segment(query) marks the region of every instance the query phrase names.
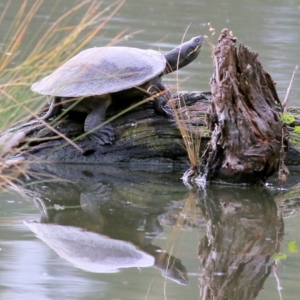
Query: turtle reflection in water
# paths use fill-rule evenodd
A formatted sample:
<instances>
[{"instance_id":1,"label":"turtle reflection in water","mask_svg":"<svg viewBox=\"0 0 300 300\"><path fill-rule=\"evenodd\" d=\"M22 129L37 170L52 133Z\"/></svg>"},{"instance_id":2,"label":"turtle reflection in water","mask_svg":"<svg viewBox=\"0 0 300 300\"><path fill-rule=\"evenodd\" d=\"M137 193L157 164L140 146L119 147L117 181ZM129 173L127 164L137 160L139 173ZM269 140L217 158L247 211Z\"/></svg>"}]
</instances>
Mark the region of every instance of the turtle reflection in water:
<instances>
[{"instance_id":1,"label":"turtle reflection in water","mask_svg":"<svg viewBox=\"0 0 300 300\"><path fill-rule=\"evenodd\" d=\"M109 273L116 272L120 269L124 268L143 267L149 267L153 266L159 269L163 277L167 278L179 284L187 285L189 281L187 271L179 259L166 253L162 252L162 249L154 245L148 245L140 249L130 242L113 238L97 233L88 231L72 226L64 226L56 224L44 224L33 221L25 221L24 224L28 226L39 238L55 251L63 258L70 262L75 266L86 271L98 273Z\"/></svg>"},{"instance_id":2,"label":"turtle reflection in water","mask_svg":"<svg viewBox=\"0 0 300 300\"><path fill-rule=\"evenodd\" d=\"M97 47L84 50L69 60L50 75L33 84L31 88L35 92L52 97L49 110L42 118L46 120L56 115L61 107L87 114L84 124L84 131L89 133L89 137L100 145L111 144L115 137L113 128L110 123L100 126L104 122L107 108L111 105L113 95L116 94L119 102L126 98L143 96L151 94L158 94L154 103L154 108L157 113L167 116L173 116L167 103L171 96L170 92L166 89L161 80L161 76L183 67L193 61L199 55L203 41L203 36L197 36L173 49L164 55L156 50L145 50L127 47ZM79 101L74 106L74 98L84 98Z\"/></svg>"}]
</instances>

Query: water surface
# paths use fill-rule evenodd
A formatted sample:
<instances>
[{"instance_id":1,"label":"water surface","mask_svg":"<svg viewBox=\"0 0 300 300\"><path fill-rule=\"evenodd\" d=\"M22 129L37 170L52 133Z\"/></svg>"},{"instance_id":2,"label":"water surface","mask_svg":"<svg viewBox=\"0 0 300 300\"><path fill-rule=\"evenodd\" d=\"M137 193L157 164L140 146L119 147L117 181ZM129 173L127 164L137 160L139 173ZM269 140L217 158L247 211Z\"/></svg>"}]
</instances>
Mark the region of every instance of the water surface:
<instances>
[{"instance_id":1,"label":"water surface","mask_svg":"<svg viewBox=\"0 0 300 300\"><path fill-rule=\"evenodd\" d=\"M274 272L274 258L279 259L277 274L284 299L297 299L300 262L297 247L300 243L298 209L299 190L295 185L289 192L277 189L274 185L267 188L249 188L212 186L202 190L188 190L179 179L180 173L159 173L151 171L103 166L77 165L39 165L32 168L30 174L10 192L1 194L0 224L1 228L0 257L2 263L0 293L0 299L94 299L193 299L211 299L206 296L209 288L220 285L215 291L220 295L229 295L229 299L251 299L251 295L259 294L257 299L275 299L279 297ZM293 185L299 176L299 172L295 172L288 183ZM289 208L282 200L288 200Z\"/></svg>"}]
</instances>

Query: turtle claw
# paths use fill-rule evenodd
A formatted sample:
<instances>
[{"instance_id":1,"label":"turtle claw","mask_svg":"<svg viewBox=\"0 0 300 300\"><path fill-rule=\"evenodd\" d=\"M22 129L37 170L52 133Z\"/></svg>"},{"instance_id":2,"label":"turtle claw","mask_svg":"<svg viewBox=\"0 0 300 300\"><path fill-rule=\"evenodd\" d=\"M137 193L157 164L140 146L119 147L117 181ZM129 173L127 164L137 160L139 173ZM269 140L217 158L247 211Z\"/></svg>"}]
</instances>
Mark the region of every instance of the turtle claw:
<instances>
[{"instance_id":1,"label":"turtle claw","mask_svg":"<svg viewBox=\"0 0 300 300\"><path fill-rule=\"evenodd\" d=\"M94 131L89 134L90 139L94 141L98 144L101 145L112 144L112 143L115 139L115 135L114 130L111 124L107 124Z\"/></svg>"},{"instance_id":2,"label":"turtle claw","mask_svg":"<svg viewBox=\"0 0 300 300\"><path fill-rule=\"evenodd\" d=\"M165 117L169 118L173 118L174 117L173 114L172 110L169 105L165 104L167 105L162 106L161 108L163 113Z\"/></svg>"}]
</instances>

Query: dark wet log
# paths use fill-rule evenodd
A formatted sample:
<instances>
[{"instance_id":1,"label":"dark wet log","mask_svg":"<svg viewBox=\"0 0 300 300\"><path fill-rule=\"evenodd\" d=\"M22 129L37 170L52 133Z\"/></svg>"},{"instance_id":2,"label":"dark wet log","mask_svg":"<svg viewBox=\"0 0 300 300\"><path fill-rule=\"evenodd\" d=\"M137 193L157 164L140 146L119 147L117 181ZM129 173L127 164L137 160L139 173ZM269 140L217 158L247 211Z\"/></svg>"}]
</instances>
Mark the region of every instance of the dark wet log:
<instances>
[{"instance_id":1,"label":"dark wet log","mask_svg":"<svg viewBox=\"0 0 300 300\"><path fill-rule=\"evenodd\" d=\"M111 145L100 146L86 136L83 136L83 126L84 116L77 114L68 114L64 119L54 126L56 133L50 128L41 123L30 124L29 126L24 125L18 130L30 131L22 142L28 142L28 145L21 154L30 159L41 157L47 161L81 163L102 163L111 164L116 163L157 165L158 164L178 165L187 164L187 156L180 133L174 120L155 114L152 103L146 103L113 120L112 124L115 129L116 135L116 141ZM197 127L205 125L205 113L209 105L210 96L209 92L185 93L175 101L176 112L182 116L182 120L188 124L190 130ZM82 151L80 151L57 134L57 132L61 133L74 142ZM117 113L122 109L113 105L108 112L108 117ZM209 138L208 134L203 139L203 145L207 144L205 140ZM184 101L186 106L182 107Z\"/></svg>"},{"instance_id":2,"label":"dark wet log","mask_svg":"<svg viewBox=\"0 0 300 300\"><path fill-rule=\"evenodd\" d=\"M255 184L265 182L274 172L278 171L288 144L288 133L280 118L281 103L278 97L274 83L270 75L264 71L262 66L257 58L258 54L250 51L247 47L240 45L238 51L235 46L236 39L229 35L227 30L223 30L218 43L214 50L214 60L215 70L211 80L212 100L209 115L208 126L212 131L211 140L202 159L200 167L200 177L207 181L225 181L235 183L251 183ZM281 164L283 172L287 172L286 168Z\"/></svg>"},{"instance_id":3,"label":"dark wet log","mask_svg":"<svg viewBox=\"0 0 300 300\"><path fill-rule=\"evenodd\" d=\"M263 288L265 281L270 274L274 263L273 255L279 252L284 232L284 225L282 217L278 212L274 198L266 188L248 188L209 186L200 198L199 204L207 223L207 233L201 240L199 246L199 255L201 267L200 288L200 299L210 300L221 300L225 299L238 300L255 299Z\"/></svg>"},{"instance_id":4,"label":"dark wet log","mask_svg":"<svg viewBox=\"0 0 300 300\"><path fill-rule=\"evenodd\" d=\"M37 122L31 125L22 124L17 131L24 131L33 126L34 128L21 142L22 144L29 143L20 154L31 160L42 157L48 161L60 162L83 163L120 163L147 164L148 168L154 167L158 164L163 164L186 167L188 163L187 154L184 148L181 136L176 124L171 120L155 114L151 104L147 104L139 107L118 118L113 122L117 135L117 140L112 146L98 146L86 136L74 142L85 151L85 156L72 145L68 145L68 142L46 127L44 124ZM201 147L203 151L210 138L209 131L206 126L206 114L210 105L211 97L210 92L190 92L176 95L176 111L184 119L191 130L198 128L203 128L203 134L201 140ZM72 115L68 115L54 128L59 132L74 140L83 134L83 118ZM300 153L298 148L291 146L286 158L286 164L291 165L300 165ZM41 139L36 141L37 136ZM113 110L109 113L113 114Z\"/></svg>"}]
</instances>

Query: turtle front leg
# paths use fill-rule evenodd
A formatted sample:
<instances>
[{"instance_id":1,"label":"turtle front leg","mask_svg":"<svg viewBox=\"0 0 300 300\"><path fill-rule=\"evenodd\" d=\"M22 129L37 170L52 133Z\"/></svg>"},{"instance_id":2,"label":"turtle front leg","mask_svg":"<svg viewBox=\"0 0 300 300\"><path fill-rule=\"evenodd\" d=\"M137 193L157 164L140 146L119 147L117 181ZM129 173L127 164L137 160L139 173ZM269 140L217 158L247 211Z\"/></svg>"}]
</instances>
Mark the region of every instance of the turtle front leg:
<instances>
[{"instance_id":1,"label":"turtle front leg","mask_svg":"<svg viewBox=\"0 0 300 300\"><path fill-rule=\"evenodd\" d=\"M100 145L110 144L114 141L115 137L114 129L110 123L104 125L100 125L105 121L105 115L107 108L111 103L111 97L109 96L107 100L103 101L100 101L99 105L92 110L87 116L85 120L84 127L84 131L86 132L90 132L88 137Z\"/></svg>"},{"instance_id":2,"label":"turtle front leg","mask_svg":"<svg viewBox=\"0 0 300 300\"><path fill-rule=\"evenodd\" d=\"M151 85L148 89L148 93L149 92L152 94L159 93L163 91L165 91L164 93L155 99L154 104L154 110L159 114L163 115L168 118L173 118L173 114L171 109L168 104L168 102L171 98L172 96L171 94L163 84L160 77L156 77L151 83Z\"/></svg>"}]
</instances>

